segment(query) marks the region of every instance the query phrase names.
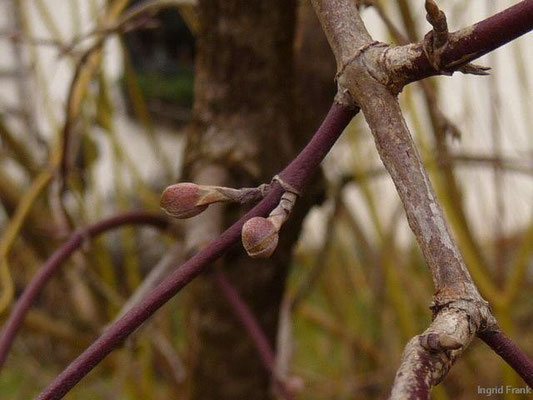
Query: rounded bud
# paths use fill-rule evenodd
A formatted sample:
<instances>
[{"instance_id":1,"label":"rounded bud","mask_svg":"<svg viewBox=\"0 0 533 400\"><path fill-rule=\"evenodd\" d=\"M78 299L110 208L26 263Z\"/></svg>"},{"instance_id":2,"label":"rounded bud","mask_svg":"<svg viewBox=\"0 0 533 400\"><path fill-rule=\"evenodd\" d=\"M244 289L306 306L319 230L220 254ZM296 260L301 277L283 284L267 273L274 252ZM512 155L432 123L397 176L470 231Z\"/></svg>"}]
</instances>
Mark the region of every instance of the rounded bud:
<instances>
[{"instance_id":1,"label":"rounded bud","mask_svg":"<svg viewBox=\"0 0 533 400\"><path fill-rule=\"evenodd\" d=\"M255 217L250 219L243 225L242 232L242 243L249 256L253 258L266 258L270 257L277 247L279 237L277 229L270 220L262 217Z\"/></svg>"},{"instance_id":2,"label":"rounded bud","mask_svg":"<svg viewBox=\"0 0 533 400\"><path fill-rule=\"evenodd\" d=\"M162 194L160 201L161 208L172 217L183 219L192 217L201 213L209 206L207 205L196 206L199 201L203 196L205 194L199 185L192 183L179 183L167 187Z\"/></svg>"}]
</instances>

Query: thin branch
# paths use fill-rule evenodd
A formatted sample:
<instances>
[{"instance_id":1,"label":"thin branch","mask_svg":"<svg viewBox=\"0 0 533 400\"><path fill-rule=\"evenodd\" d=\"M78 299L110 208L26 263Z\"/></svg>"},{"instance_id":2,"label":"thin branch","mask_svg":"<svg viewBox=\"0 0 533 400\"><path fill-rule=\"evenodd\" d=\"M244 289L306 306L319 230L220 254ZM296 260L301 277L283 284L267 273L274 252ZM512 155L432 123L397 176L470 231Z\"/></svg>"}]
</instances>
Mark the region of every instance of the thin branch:
<instances>
[{"instance_id":1,"label":"thin branch","mask_svg":"<svg viewBox=\"0 0 533 400\"><path fill-rule=\"evenodd\" d=\"M219 268L215 268L213 274L214 281L217 285L228 302L236 315L244 326L251 338L260 356L262 362L266 369L272 373L274 370L274 361L275 357L271 346L263 330L249 308L233 286L228 280L223 271Z\"/></svg>"},{"instance_id":2,"label":"thin branch","mask_svg":"<svg viewBox=\"0 0 533 400\"><path fill-rule=\"evenodd\" d=\"M468 294L469 298L482 300L470 276L457 246L451 235L440 206L437 201L428 176L409 132L396 97L369 72L383 53L388 51L374 45L375 43L366 30L360 28L362 22L358 11L351 0L334 0L336 12L329 10L330 2L323 0L314 0L313 3L332 47L336 45L335 38L340 35L357 36L364 39L354 53L365 61L354 59L345 65L343 74L337 77L339 84L361 107L374 136L377 148L383 163L392 177L405 208L409 223L417 238L431 270L436 290L455 290L459 293ZM354 58L352 53L349 58L343 53L354 49L339 46L334 51L340 60ZM352 27L352 32L346 33L347 26ZM448 293L444 292L440 295L446 297Z\"/></svg>"},{"instance_id":3,"label":"thin branch","mask_svg":"<svg viewBox=\"0 0 533 400\"><path fill-rule=\"evenodd\" d=\"M86 228L73 233L69 240L60 248L54 252L32 280L23 293L14 307L5 325L0 337L0 369L4 363L12 343L29 309L43 287L65 261L88 240L109 230L125 225L148 225L162 229L168 227L168 220L160 215L143 212L132 212L105 219Z\"/></svg>"},{"instance_id":4,"label":"thin branch","mask_svg":"<svg viewBox=\"0 0 533 400\"><path fill-rule=\"evenodd\" d=\"M76 36L69 45L60 45L62 54L70 52L82 42L94 36L105 36L117 33L124 33L142 26L146 21L142 18L155 15L161 10L167 8L178 8L187 5L196 5L196 0L146 0L146 1L138 3L129 8L118 20L112 22L96 28L82 35Z\"/></svg>"},{"instance_id":5,"label":"thin branch","mask_svg":"<svg viewBox=\"0 0 533 400\"><path fill-rule=\"evenodd\" d=\"M505 361L523 378L530 388L533 388L533 361L508 337L497 327L492 328L494 329L488 329L478 334L479 337Z\"/></svg>"},{"instance_id":6,"label":"thin branch","mask_svg":"<svg viewBox=\"0 0 533 400\"><path fill-rule=\"evenodd\" d=\"M452 71L529 32L533 27L533 0L523 0L523 1L474 25L449 34L448 40L439 55L441 71ZM399 89L408 83L442 73L433 67L424 50L425 42L423 41L418 43L391 48L387 55L385 63L397 89Z\"/></svg>"},{"instance_id":7,"label":"thin branch","mask_svg":"<svg viewBox=\"0 0 533 400\"><path fill-rule=\"evenodd\" d=\"M507 157L495 157L488 155L469 153L457 153L452 155L446 160L439 160L437 166L431 164L431 160L424 159L424 164L429 169L437 167L472 168L485 168L490 167L495 164L499 164L501 169L507 173L512 173L529 176L533 176L533 165L529 166L526 159L513 158ZM340 181L343 185L351 182L358 183L361 178L370 179L382 177L387 174L387 170L382 166L377 166L369 167L357 176L349 173L342 176Z\"/></svg>"},{"instance_id":8,"label":"thin branch","mask_svg":"<svg viewBox=\"0 0 533 400\"><path fill-rule=\"evenodd\" d=\"M439 171L445 185L446 193L442 198L445 210L450 216L452 226L459 238L459 242L463 244L465 258L472 274L484 294L497 293L496 289L488 278L490 274L485 266L488 265L473 232L465 211L461 190L452 167L450 151L446 139L447 135L457 138L461 137L461 132L446 116L438 104L437 87L427 80L420 80L419 84L422 89L425 105L428 111L435 139L436 150L426 165L438 163L441 167ZM413 19L413 15L409 1L405 0L399 0L399 5L403 21L410 40L416 41L418 37L417 30ZM438 19L440 14L433 5L434 16ZM403 45L408 43L402 43L399 37L398 43ZM444 25L446 24L444 17Z\"/></svg>"},{"instance_id":9,"label":"thin branch","mask_svg":"<svg viewBox=\"0 0 533 400\"><path fill-rule=\"evenodd\" d=\"M172 248L168 252L150 271L135 291L126 301L122 306L116 317L114 319L113 323L123 316L135 305L141 302L142 299L154 288L165 279L172 269L174 265L184 259L184 250L182 244L178 243Z\"/></svg>"},{"instance_id":10,"label":"thin branch","mask_svg":"<svg viewBox=\"0 0 533 400\"><path fill-rule=\"evenodd\" d=\"M276 388L285 399L294 399L294 396L289 389L284 383L276 374L275 365L275 355L271 345L263 329L245 302L220 268L215 268L213 275L213 279L230 305L233 311L245 328L258 352L264 367L271 373Z\"/></svg>"},{"instance_id":11,"label":"thin branch","mask_svg":"<svg viewBox=\"0 0 533 400\"><path fill-rule=\"evenodd\" d=\"M443 23L445 17L433 1L427 0L429 19L437 28L428 35L434 53L426 50L426 43L391 48L385 44L374 41L366 30L354 2L349 0L313 0L313 4L335 55L338 65L337 80L340 92L346 95L344 100L360 106L374 137L379 155L394 182L405 209L409 224L420 246L431 273L436 291L432 305L434 320L426 332L412 339L406 347L401 365L394 383L391 399L429 399L430 389L444 378L455 360L469 344L475 334L496 325L487 302L483 299L471 277L448 225L402 114L396 95L405 83L427 77L420 71L412 75L416 60L421 60L431 66L432 73L452 71L533 28L533 1L528 0L509 10L449 37ZM402 62L411 75L402 75ZM517 9L528 15L515 14ZM435 34L439 40L435 45Z\"/></svg>"},{"instance_id":12,"label":"thin branch","mask_svg":"<svg viewBox=\"0 0 533 400\"><path fill-rule=\"evenodd\" d=\"M32 146L22 142L7 126L4 121L4 116L0 113L0 137L6 146L12 153L14 157L28 172L32 178L37 175L41 167L32 149Z\"/></svg>"},{"instance_id":13,"label":"thin branch","mask_svg":"<svg viewBox=\"0 0 533 400\"><path fill-rule=\"evenodd\" d=\"M96 36L96 40L83 53L76 64L73 77L70 85L66 103L65 120L62 130L62 152L59 160L62 185L66 184L72 161L72 130L79 115L83 96L87 89L95 70L101 61L102 53L102 46L111 34L125 30L127 26L144 15L157 12L162 9L180 6L191 2L184 0L147 0L136 5L120 16L121 8L110 10L103 27L96 29L83 36L74 39L71 44L63 48L62 53L68 53L82 41L92 36Z\"/></svg>"},{"instance_id":14,"label":"thin branch","mask_svg":"<svg viewBox=\"0 0 533 400\"><path fill-rule=\"evenodd\" d=\"M277 182L266 197L250 211L202 250L181 266L163 282L152 291L141 303L134 307L118 321L114 324L74 361L39 395L38 400L60 399L90 371L156 311L192 280L208 268L209 264L217 259L236 243L240 241L242 227L247 220L256 216L266 216L279 203L283 190ZM333 104L323 123L309 143L295 159L280 174L284 181L290 184L301 192L323 159L352 118L359 111L337 104Z\"/></svg>"}]
</instances>

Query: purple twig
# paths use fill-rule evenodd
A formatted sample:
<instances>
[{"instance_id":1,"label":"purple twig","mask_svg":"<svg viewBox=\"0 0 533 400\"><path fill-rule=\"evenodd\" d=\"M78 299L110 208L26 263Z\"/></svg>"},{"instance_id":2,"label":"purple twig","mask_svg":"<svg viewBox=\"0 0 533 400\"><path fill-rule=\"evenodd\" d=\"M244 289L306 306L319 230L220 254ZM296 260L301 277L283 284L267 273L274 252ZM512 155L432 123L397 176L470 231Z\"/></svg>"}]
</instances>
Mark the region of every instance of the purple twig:
<instances>
[{"instance_id":1,"label":"purple twig","mask_svg":"<svg viewBox=\"0 0 533 400\"><path fill-rule=\"evenodd\" d=\"M224 254L229 248L240 240L240 235L243 224L249 219L256 216L266 216L278 203L283 191L277 182L267 196L250 211L202 250L182 265L163 282L147 295L145 299L112 325L84 352L65 369L38 397L39 400L60 399L105 357L118 346L136 329L157 310L193 279L205 270L209 264ZM312 139L302 151L283 171L280 175L283 180L299 190L303 188L349 122L358 111L334 103L324 121Z\"/></svg>"},{"instance_id":2,"label":"purple twig","mask_svg":"<svg viewBox=\"0 0 533 400\"><path fill-rule=\"evenodd\" d=\"M525 0L508 8L465 29L450 34L450 39L446 45L441 56L441 62L443 66L462 65L482 56L527 33L533 28L533 0ZM424 52L420 52L418 56L406 65L406 74L411 77L410 81L416 81L439 73L432 66Z\"/></svg>"},{"instance_id":3,"label":"purple twig","mask_svg":"<svg viewBox=\"0 0 533 400\"><path fill-rule=\"evenodd\" d=\"M216 268L213 275L214 280L231 307L233 311L240 321L243 324L258 352L264 367L272 374L274 382L283 397L290 400L295 397L282 381L276 376L275 365L275 355L273 350L264 331L253 314L236 289L228 280L225 274L220 268Z\"/></svg>"},{"instance_id":4,"label":"purple twig","mask_svg":"<svg viewBox=\"0 0 533 400\"><path fill-rule=\"evenodd\" d=\"M85 241L109 230L117 228L123 225L148 225L163 229L168 226L168 221L164 216L146 212L130 212L105 219L86 228L76 231L65 244L53 253L26 288L14 307L5 325L0 337L0 368L3 366L12 343L20 327L29 308L44 286L65 260L81 246Z\"/></svg>"},{"instance_id":5,"label":"purple twig","mask_svg":"<svg viewBox=\"0 0 533 400\"><path fill-rule=\"evenodd\" d=\"M263 330L249 308L239 294L235 288L227 279L223 271L218 268L216 268L213 274L214 281L218 286L233 310L235 314L242 323L250 336L255 346L266 369L273 373L275 364L275 356L271 346Z\"/></svg>"},{"instance_id":6,"label":"purple twig","mask_svg":"<svg viewBox=\"0 0 533 400\"><path fill-rule=\"evenodd\" d=\"M519 374L524 380L530 388L533 388L533 361L508 337L499 329L491 329L479 333L478 336Z\"/></svg>"}]
</instances>

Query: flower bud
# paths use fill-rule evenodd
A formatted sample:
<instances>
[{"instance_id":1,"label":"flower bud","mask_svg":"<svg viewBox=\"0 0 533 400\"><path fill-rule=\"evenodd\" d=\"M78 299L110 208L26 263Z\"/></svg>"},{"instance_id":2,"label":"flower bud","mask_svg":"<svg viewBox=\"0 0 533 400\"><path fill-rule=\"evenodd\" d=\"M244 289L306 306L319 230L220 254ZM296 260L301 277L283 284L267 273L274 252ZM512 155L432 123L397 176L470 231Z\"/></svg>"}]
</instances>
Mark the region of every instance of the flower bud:
<instances>
[{"instance_id":1,"label":"flower bud","mask_svg":"<svg viewBox=\"0 0 533 400\"><path fill-rule=\"evenodd\" d=\"M172 217L183 219L192 217L201 213L209 206L207 205L197 206L198 201L206 194L199 185L192 183L179 183L170 186L165 189L161 197L160 204L161 208Z\"/></svg>"},{"instance_id":2,"label":"flower bud","mask_svg":"<svg viewBox=\"0 0 533 400\"><path fill-rule=\"evenodd\" d=\"M242 243L249 256L253 258L266 258L270 257L277 247L279 237L278 232L273 223L268 219L261 217L254 217L247 221L242 228Z\"/></svg>"}]
</instances>

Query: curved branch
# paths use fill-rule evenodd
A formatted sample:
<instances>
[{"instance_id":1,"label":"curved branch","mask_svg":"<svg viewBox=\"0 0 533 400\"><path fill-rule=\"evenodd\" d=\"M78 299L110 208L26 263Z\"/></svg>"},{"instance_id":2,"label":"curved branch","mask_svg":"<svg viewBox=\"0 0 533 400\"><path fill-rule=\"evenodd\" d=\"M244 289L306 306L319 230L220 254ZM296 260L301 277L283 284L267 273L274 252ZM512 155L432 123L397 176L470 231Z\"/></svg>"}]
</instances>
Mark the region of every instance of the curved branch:
<instances>
[{"instance_id":1,"label":"curved branch","mask_svg":"<svg viewBox=\"0 0 533 400\"><path fill-rule=\"evenodd\" d=\"M275 355L271 345L268 340L264 331L255 317L234 286L228 280L225 274L220 268L216 268L213 275L214 280L231 307L234 313L245 328L258 352L264 367L271 373L275 386L283 397L289 400L294 399L294 396L286 385L280 379L276 374L275 367Z\"/></svg>"},{"instance_id":2,"label":"curved branch","mask_svg":"<svg viewBox=\"0 0 533 400\"><path fill-rule=\"evenodd\" d=\"M275 355L269 342L264 332L251 312L251 311L232 284L228 280L224 273L217 267L213 273L213 277L215 282L230 305L234 313L245 327L255 346L266 369L272 373L274 372Z\"/></svg>"},{"instance_id":3,"label":"curved branch","mask_svg":"<svg viewBox=\"0 0 533 400\"><path fill-rule=\"evenodd\" d=\"M148 225L163 229L168 226L168 221L165 217L155 214L144 212L132 212L115 216L101 221L84 229L76 231L64 245L53 253L24 291L14 307L5 325L0 337L0 369L4 363L12 343L29 309L43 287L59 268L64 261L68 259L76 250L82 246L85 241L109 230L117 228L124 225Z\"/></svg>"},{"instance_id":4,"label":"curved branch","mask_svg":"<svg viewBox=\"0 0 533 400\"><path fill-rule=\"evenodd\" d=\"M158 286L141 302L105 331L91 346L67 367L38 397L39 400L60 399L90 371L156 311L192 280L208 268L210 263L222 256L228 249L240 240L240 235L243 224L249 219L256 216L266 216L278 203L284 190L276 182L267 196L250 211L202 250L182 265L162 283ZM320 163L352 118L359 111L334 103L324 121L309 143L296 158L280 174L284 181L301 191L317 169Z\"/></svg>"}]
</instances>

